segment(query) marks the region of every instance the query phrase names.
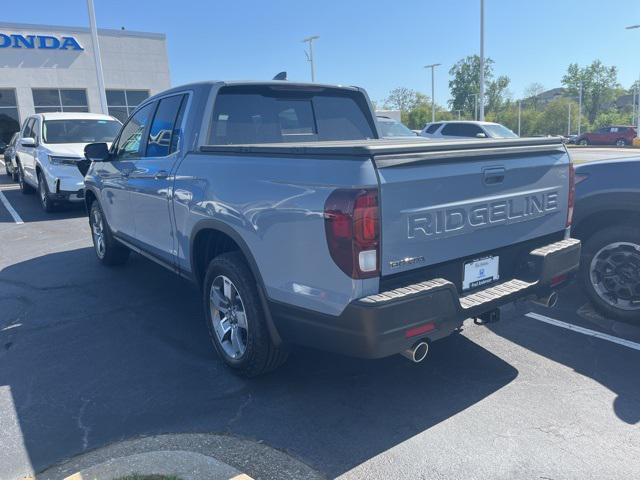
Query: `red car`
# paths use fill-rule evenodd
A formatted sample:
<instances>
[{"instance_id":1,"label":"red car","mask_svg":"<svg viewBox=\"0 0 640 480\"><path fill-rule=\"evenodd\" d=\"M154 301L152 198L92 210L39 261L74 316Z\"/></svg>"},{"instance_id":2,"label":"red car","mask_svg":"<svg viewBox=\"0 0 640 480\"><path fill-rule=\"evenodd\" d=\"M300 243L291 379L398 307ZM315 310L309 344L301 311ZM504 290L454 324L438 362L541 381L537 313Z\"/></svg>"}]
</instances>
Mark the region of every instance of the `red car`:
<instances>
[{"instance_id":1,"label":"red car","mask_svg":"<svg viewBox=\"0 0 640 480\"><path fill-rule=\"evenodd\" d=\"M576 138L575 143L582 145L615 145L621 147L627 145L631 145L636 135L636 130L634 126L628 126L620 125L618 126L611 126L603 127L593 132L588 132L583 134Z\"/></svg>"}]
</instances>

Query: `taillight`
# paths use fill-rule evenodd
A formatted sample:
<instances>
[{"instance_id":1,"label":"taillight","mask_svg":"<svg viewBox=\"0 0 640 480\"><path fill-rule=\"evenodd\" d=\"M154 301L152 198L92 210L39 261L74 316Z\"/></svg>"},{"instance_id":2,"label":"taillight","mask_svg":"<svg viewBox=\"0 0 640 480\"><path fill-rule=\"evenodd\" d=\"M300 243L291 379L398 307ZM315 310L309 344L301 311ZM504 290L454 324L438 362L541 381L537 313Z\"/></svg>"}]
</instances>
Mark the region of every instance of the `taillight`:
<instances>
[{"instance_id":1,"label":"taillight","mask_svg":"<svg viewBox=\"0 0 640 480\"><path fill-rule=\"evenodd\" d=\"M375 189L337 189L330 194L325 203L324 215L325 219L325 230L328 247L332 258L338 267L350 277L357 279L373 277L379 275L379 216L378 193Z\"/></svg>"},{"instance_id":2,"label":"taillight","mask_svg":"<svg viewBox=\"0 0 640 480\"><path fill-rule=\"evenodd\" d=\"M570 227L572 224L575 202L575 169L573 163L569 163L569 181L568 204L567 217L566 226Z\"/></svg>"}]
</instances>

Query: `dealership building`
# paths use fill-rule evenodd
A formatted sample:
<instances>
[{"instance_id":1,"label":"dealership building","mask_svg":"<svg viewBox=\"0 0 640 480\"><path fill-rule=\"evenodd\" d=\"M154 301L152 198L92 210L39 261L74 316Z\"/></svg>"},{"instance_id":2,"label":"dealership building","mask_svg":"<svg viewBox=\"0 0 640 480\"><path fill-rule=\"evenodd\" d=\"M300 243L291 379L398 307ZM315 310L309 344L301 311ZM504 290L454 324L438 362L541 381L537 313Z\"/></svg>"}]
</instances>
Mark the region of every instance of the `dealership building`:
<instances>
[{"instance_id":1,"label":"dealership building","mask_svg":"<svg viewBox=\"0 0 640 480\"><path fill-rule=\"evenodd\" d=\"M33 113L50 112L101 112L101 106L92 39L89 28L7 23L0 23L0 141L7 142L25 118ZM98 29L98 38L109 114L123 121L136 106L147 97L168 88L170 83L165 34L120 30Z\"/></svg>"}]
</instances>

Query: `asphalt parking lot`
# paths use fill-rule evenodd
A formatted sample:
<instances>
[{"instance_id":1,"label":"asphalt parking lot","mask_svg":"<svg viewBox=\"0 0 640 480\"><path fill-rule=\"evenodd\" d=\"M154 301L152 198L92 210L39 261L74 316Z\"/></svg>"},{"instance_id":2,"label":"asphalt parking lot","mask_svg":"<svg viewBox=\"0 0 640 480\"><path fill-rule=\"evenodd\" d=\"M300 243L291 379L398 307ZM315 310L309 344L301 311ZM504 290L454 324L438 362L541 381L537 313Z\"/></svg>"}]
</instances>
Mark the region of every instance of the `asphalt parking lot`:
<instances>
[{"instance_id":1,"label":"asphalt parking lot","mask_svg":"<svg viewBox=\"0 0 640 480\"><path fill-rule=\"evenodd\" d=\"M287 365L271 375L248 381L228 373L210 347L197 292L191 285L136 254L124 267L107 269L96 262L83 208L70 208L49 215L42 212L35 196L24 196L6 176L0 177L0 191L6 202L0 202L0 467L0 479L20 478L81 453L124 439L157 433L214 432L257 440L297 458L330 478L468 478L640 478L640 326L615 322L594 313L576 286L563 291L559 307L550 310L524 303L504 310L501 322L481 327L468 320L462 333L434 344L428 360L416 366L399 356L376 361L364 361L307 350L295 350Z\"/></svg>"}]
</instances>

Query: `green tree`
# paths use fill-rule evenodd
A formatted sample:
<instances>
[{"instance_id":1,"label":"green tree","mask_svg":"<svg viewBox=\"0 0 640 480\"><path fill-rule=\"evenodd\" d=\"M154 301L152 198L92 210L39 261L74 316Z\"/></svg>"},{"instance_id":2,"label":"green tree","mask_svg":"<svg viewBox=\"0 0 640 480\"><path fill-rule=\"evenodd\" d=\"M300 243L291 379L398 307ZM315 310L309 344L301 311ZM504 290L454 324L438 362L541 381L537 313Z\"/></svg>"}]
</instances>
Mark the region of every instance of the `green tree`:
<instances>
[{"instance_id":1,"label":"green tree","mask_svg":"<svg viewBox=\"0 0 640 480\"><path fill-rule=\"evenodd\" d=\"M571 63L562 79L562 83L568 90L569 94L574 97L578 96L581 83L583 91L583 111L585 112L589 122L593 123L601 110L615 99L616 89L620 87L617 78L617 70L615 66L608 67L599 60L594 60L590 65L581 68L577 63Z\"/></svg>"},{"instance_id":2,"label":"green tree","mask_svg":"<svg viewBox=\"0 0 640 480\"><path fill-rule=\"evenodd\" d=\"M408 112L423 103L428 103L429 101L427 96L414 90L403 87L397 87L391 91L384 101L384 108L386 109L399 110L404 113Z\"/></svg>"},{"instance_id":3,"label":"green tree","mask_svg":"<svg viewBox=\"0 0 640 480\"><path fill-rule=\"evenodd\" d=\"M545 87L540 83L534 82L524 89L524 98L527 106L531 105L534 109L538 109L539 100L538 96L545 91Z\"/></svg>"},{"instance_id":4,"label":"green tree","mask_svg":"<svg viewBox=\"0 0 640 480\"><path fill-rule=\"evenodd\" d=\"M566 135L568 131L569 110L571 110L571 133L577 131L578 109L577 103L567 98L557 98L547 104L539 120L539 123L537 128L538 134L547 135Z\"/></svg>"},{"instance_id":5,"label":"green tree","mask_svg":"<svg viewBox=\"0 0 640 480\"><path fill-rule=\"evenodd\" d=\"M452 77L449 82L451 97L449 104L450 110L463 110L466 116L475 117L475 94L479 94L480 88L479 78L480 70L480 58L476 55L472 55L458 61L448 72ZM501 108L511 80L507 76L501 76L494 80L493 68L494 62L491 58L487 58L484 65L485 87L485 113L494 112Z\"/></svg>"},{"instance_id":6,"label":"green tree","mask_svg":"<svg viewBox=\"0 0 640 480\"><path fill-rule=\"evenodd\" d=\"M602 127L613 125L627 124L627 125L632 123L632 113L620 112L612 108L611 110L600 112L595 119L593 123L592 128L596 129Z\"/></svg>"}]
</instances>

